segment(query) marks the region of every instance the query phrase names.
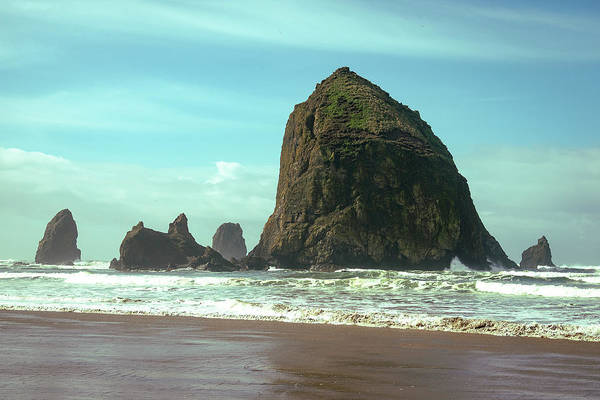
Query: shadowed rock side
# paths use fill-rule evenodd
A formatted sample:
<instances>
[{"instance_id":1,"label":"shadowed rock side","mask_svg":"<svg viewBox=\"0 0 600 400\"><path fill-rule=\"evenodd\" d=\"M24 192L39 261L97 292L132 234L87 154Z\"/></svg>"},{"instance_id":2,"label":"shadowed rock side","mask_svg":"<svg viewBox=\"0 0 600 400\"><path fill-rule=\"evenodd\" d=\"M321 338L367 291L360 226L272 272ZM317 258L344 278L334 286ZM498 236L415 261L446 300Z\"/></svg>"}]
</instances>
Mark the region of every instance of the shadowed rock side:
<instances>
[{"instance_id":1,"label":"shadowed rock side","mask_svg":"<svg viewBox=\"0 0 600 400\"><path fill-rule=\"evenodd\" d=\"M241 226L237 223L232 223L228 222L221 225L217 230L212 239L212 248L216 250L225 258L230 261L233 259L240 260L246 256L247 250Z\"/></svg>"},{"instance_id":2,"label":"shadowed rock side","mask_svg":"<svg viewBox=\"0 0 600 400\"><path fill-rule=\"evenodd\" d=\"M120 247L120 260L113 259L110 268L121 270L156 269L167 269L187 267L213 271L231 271L239 269L223 258L218 252L209 247L205 247L198 244L188 230L186 214L180 214L169 226L168 233L159 232L144 227L141 221L127 233Z\"/></svg>"},{"instance_id":3,"label":"shadowed rock side","mask_svg":"<svg viewBox=\"0 0 600 400\"><path fill-rule=\"evenodd\" d=\"M77 241L78 233L76 224L69 209L63 209L54 216L47 224L43 238L40 240L35 257L35 262L43 264L71 264L75 261L81 259L81 252L77 247Z\"/></svg>"},{"instance_id":4,"label":"shadowed rock side","mask_svg":"<svg viewBox=\"0 0 600 400\"><path fill-rule=\"evenodd\" d=\"M534 268L538 266L555 266L552 262L552 257L550 247L548 242L545 236L542 236L538 241L537 245L532 246L525 250L522 254L522 259L519 265L523 268Z\"/></svg>"},{"instance_id":5,"label":"shadowed rock side","mask_svg":"<svg viewBox=\"0 0 600 400\"><path fill-rule=\"evenodd\" d=\"M305 102L296 105L287 122L282 148L275 210L266 223L259 243L249 255L263 258L272 264L289 267L324 269L343 267L409 268L414 267L440 269L448 266L454 257L458 257L462 263L472 268L487 269L493 264L516 267L482 223L472 202L466 179L460 175L447 148L415 111L396 101L380 88L346 68L340 68L321 83Z\"/></svg>"}]
</instances>

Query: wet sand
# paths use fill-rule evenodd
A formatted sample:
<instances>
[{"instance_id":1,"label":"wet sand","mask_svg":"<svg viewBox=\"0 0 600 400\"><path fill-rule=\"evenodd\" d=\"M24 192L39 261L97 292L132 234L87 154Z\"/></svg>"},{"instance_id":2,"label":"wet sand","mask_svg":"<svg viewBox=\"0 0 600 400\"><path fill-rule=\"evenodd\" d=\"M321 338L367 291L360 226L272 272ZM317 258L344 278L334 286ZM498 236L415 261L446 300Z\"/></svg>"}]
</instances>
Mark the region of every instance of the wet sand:
<instances>
[{"instance_id":1,"label":"wet sand","mask_svg":"<svg viewBox=\"0 0 600 400\"><path fill-rule=\"evenodd\" d=\"M0 398L14 399L383 399L600 399L600 343L377 328L195 318L40 312L0 311Z\"/></svg>"}]
</instances>

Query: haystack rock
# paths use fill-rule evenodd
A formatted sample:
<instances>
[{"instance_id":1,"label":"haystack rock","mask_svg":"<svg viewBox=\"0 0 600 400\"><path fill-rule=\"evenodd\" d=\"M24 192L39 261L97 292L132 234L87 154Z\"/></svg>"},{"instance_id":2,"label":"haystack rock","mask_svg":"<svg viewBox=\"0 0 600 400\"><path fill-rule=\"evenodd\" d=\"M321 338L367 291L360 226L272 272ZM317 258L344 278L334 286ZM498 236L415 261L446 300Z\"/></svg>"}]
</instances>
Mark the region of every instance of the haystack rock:
<instances>
[{"instance_id":1,"label":"haystack rock","mask_svg":"<svg viewBox=\"0 0 600 400\"><path fill-rule=\"evenodd\" d=\"M456 257L467 266L478 269L489 269L492 264L508 267L516 267L482 223L474 207L466 179L460 175L447 148L418 113L393 99L382 89L345 67L339 69L320 83L305 102L296 105L288 120L283 140L275 210L266 223L259 243L249 255L264 258L269 264L295 268L330 269L340 267L443 269Z\"/></svg>"},{"instance_id":2,"label":"haystack rock","mask_svg":"<svg viewBox=\"0 0 600 400\"><path fill-rule=\"evenodd\" d=\"M218 227L218 228L212 239L212 248L218 251L225 258L231 261L233 259L240 260L246 256L247 250L241 226L237 223L233 223L227 222Z\"/></svg>"},{"instance_id":3,"label":"haystack rock","mask_svg":"<svg viewBox=\"0 0 600 400\"><path fill-rule=\"evenodd\" d=\"M121 270L159 269L169 269L187 267L213 271L232 271L238 269L212 248L199 245L188 230L187 216L180 214L170 225L167 233L156 231L145 227L141 221L127 233L120 247L120 260L112 259L111 268Z\"/></svg>"},{"instance_id":4,"label":"haystack rock","mask_svg":"<svg viewBox=\"0 0 600 400\"><path fill-rule=\"evenodd\" d=\"M525 250L522 254L522 259L519 265L523 268L534 268L538 266L555 266L552 262L552 257L550 247L548 242L545 236L542 236L538 241L537 245L532 246Z\"/></svg>"},{"instance_id":5,"label":"haystack rock","mask_svg":"<svg viewBox=\"0 0 600 400\"><path fill-rule=\"evenodd\" d=\"M78 230L71 212L67 209L63 209L56 214L47 224L43 238L39 242L35 258L35 263L46 264L71 265L75 261L81 259L81 252L77 247Z\"/></svg>"}]
</instances>

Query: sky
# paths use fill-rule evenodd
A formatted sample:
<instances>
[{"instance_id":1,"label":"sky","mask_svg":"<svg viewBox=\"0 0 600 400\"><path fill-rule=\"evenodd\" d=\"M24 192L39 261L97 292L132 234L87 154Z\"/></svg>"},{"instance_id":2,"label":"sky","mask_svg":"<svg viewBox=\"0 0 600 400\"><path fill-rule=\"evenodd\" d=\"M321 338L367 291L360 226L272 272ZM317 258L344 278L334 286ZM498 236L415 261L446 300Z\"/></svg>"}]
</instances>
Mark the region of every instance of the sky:
<instances>
[{"instance_id":1,"label":"sky","mask_svg":"<svg viewBox=\"0 0 600 400\"><path fill-rule=\"evenodd\" d=\"M118 248L126 232L141 219L147 227L163 231L181 211L188 215L190 230L200 244L209 245L216 228L225 221L241 223L249 250L258 242L263 226L274 207L281 145L285 124L294 105L307 99L317 83L344 65L388 91L394 98L418 111L450 150L461 173L468 179L472 197L482 220L511 258L519 263L521 252L546 234L558 264L600 265L600 118L600 3L593 1L351 1L242 1L132 0L83 2L76 0L3 0L0 10L0 222L0 259L33 259L47 222L61 209L70 208L79 227L78 245L85 260L107 260L118 256Z\"/></svg>"}]
</instances>

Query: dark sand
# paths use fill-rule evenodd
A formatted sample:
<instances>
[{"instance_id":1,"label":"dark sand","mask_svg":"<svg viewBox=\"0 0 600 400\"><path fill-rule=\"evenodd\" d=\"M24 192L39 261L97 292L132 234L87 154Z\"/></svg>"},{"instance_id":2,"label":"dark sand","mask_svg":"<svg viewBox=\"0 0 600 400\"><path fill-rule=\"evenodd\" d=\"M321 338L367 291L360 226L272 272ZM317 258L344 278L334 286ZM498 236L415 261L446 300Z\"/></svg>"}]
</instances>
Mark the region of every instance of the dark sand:
<instances>
[{"instance_id":1,"label":"dark sand","mask_svg":"<svg viewBox=\"0 0 600 400\"><path fill-rule=\"evenodd\" d=\"M67 313L0 311L0 399L251 399L255 398L330 399L600 399L600 343L390 329L177 317L131 316Z\"/></svg>"}]
</instances>

